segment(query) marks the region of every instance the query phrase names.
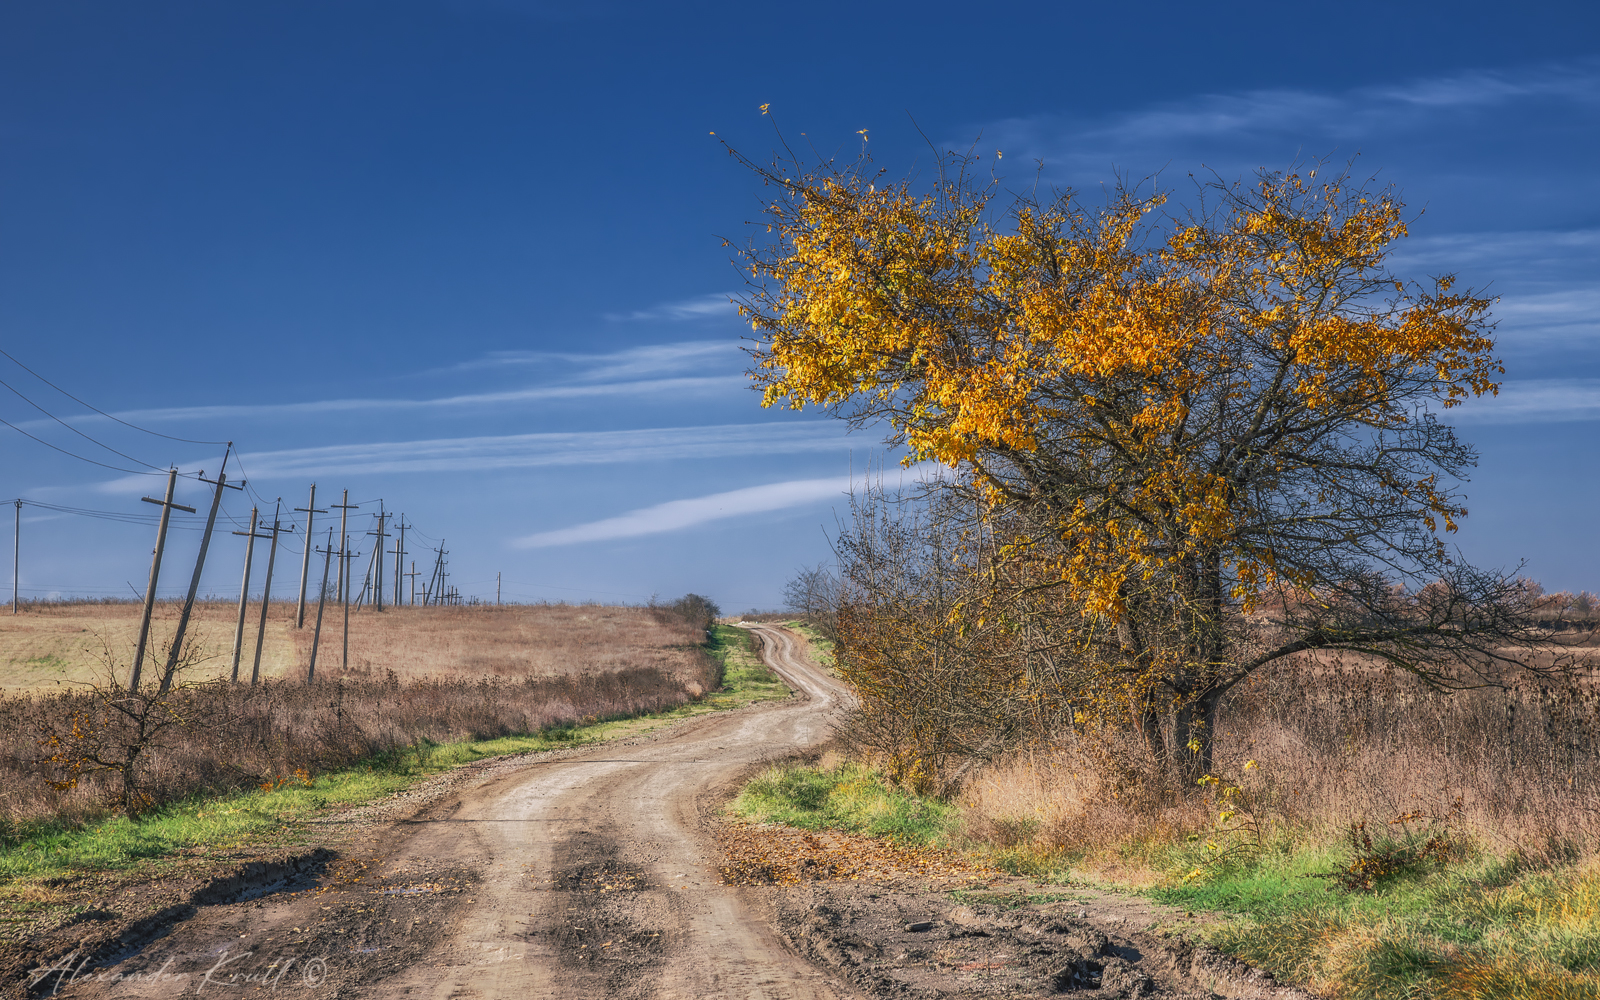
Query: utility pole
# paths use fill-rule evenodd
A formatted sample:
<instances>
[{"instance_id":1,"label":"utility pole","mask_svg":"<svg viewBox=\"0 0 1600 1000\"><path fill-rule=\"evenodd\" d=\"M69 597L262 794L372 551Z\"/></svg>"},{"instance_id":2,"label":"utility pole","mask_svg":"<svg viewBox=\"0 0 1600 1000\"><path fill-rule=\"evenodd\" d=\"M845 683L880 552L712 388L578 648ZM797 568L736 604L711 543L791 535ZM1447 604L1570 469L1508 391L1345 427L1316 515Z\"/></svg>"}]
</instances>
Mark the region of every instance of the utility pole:
<instances>
[{"instance_id":1,"label":"utility pole","mask_svg":"<svg viewBox=\"0 0 1600 1000\"><path fill-rule=\"evenodd\" d=\"M376 536L376 540L371 571L369 577L373 590L373 609L379 612L383 611L383 540L389 535L384 530L386 519L390 516L383 511L383 499L379 499L380 510L377 515L378 521L377 531L367 533Z\"/></svg>"},{"instance_id":2,"label":"utility pole","mask_svg":"<svg viewBox=\"0 0 1600 1000\"><path fill-rule=\"evenodd\" d=\"M416 578L420 575L415 566L414 559L411 563L411 571L403 575L410 579L410 598L409 602L411 606L416 606Z\"/></svg>"},{"instance_id":3,"label":"utility pole","mask_svg":"<svg viewBox=\"0 0 1600 1000\"><path fill-rule=\"evenodd\" d=\"M349 654L349 616L350 606L347 593L343 605L343 650L341 664L341 670L348 670ZM350 553L349 548L349 538L347 534L342 540L340 554L343 573L347 582L349 576L348 563L360 553Z\"/></svg>"},{"instance_id":4,"label":"utility pole","mask_svg":"<svg viewBox=\"0 0 1600 1000\"><path fill-rule=\"evenodd\" d=\"M440 544L436 550L436 563L427 589L425 593L428 603L437 604L443 604L443 583L444 579L443 564L443 556L447 553L443 548L443 539L440 539Z\"/></svg>"},{"instance_id":5,"label":"utility pole","mask_svg":"<svg viewBox=\"0 0 1600 1000\"><path fill-rule=\"evenodd\" d=\"M330 506L341 511L340 529L341 547L341 554L348 548L347 518L349 509L357 509L359 505L348 505L348 489L344 489L342 503ZM346 559L341 555L338 583L336 590L339 598L343 603L348 604L349 583L346 568Z\"/></svg>"},{"instance_id":6,"label":"utility pole","mask_svg":"<svg viewBox=\"0 0 1600 1000\"><path fill-rule=\"evenodd\" d=\"M438 576L437 591L444 603L448 604L448 597L447 582L448 574L445 568L445 562L443 557L446 553L442 546L443 539L441 543L438 562Z\"/></svg>"},{"instance_id":7,"label":"utility pole","mask_svg":"<svg viewBox=\"0 0 1600 1000\"><path fill-rule=\"evenodd\" d=\"M12 615L19 614L19 578L20 556L20 515L23 504L22 499L16 499L15 504L14 562L13 569L13 588Z\"/></svg>"},{"instance_id":8,"label":"utility pole","mask_svg":"<svg viewBox=\"0 0 1600 1000\"><path fill-rule=\"evenodd\" d=\"M258 537L271 537L257 533L258 509L252 506L249 530L245 532L232 532L236 535L246 535L247 541L243 577L234 644L232 654L232 667L231 682L238 682L248 595L248 587L252 565L254 540Z\"/></svg>"},{"instance_id":9,"label":"utility pole","mask_svg":"<svg viewBox=\"0 0 1600 1000\"><path fill-rule=\"evenodd\" d=\"M143 658L147 645L160 568L171 511L174 507L195 514L195 508L177 504L173 501L178 470L174 467L169 470L169 480L164 501L146 497L140 498L145 502L156 504L162 507L158 528L158 532L145 599L141 625L130 676L129 687L130 694L137 694Z\"/></svg>"},{"instance_id":10,"label":"utility pole","mask_svg":"<svg viewBox=\"0 0 1600 1000\"><path fill-rule=\"evenodd\" d=\"M333 552L332 543L332 529L330 525L327 548L321 550L325 556L315 624L313 642L308 669L307 680L308 685L314 681L316 663L320 641L320 634L326 600L330 560Z\"/></svg>"},{"instance_id":11,"label":"utility pole","mask_svg":"<svg viewBox=\"0 0 1600 1000\"><path fill-rule=\"evenodd\" d=\"M309 561L313 545L312 538L314 513L326 513L326 510L319 510L315 508L316 483L310 485L310 497L308 501L308 508L297 508L293 510L307 513L307 530L302 562L302 571L297 608L296 629L302 628L305 616Z\"/></svg>"},{"instance_id":12,"label":"utility pole","mask_svg":"<svg viewBox=\"0 0 1600 1000\"><path fill-rule=\"evenodd\" d=\"M264 584L262 607L258 625L258 633L252 673L251 685L255 686L259 680L259 670L263 651L265 627L270 603L270 590L279 535L284 531L293 532L294 526L284 529L279 518L279 509L275 507L268 564Z\"/></svg>"},{"instance_id":13,"label":"utility pole","mask_svg":"<svg viewBox=\"0 0 1600 1000\"><path fill-rule=\"evenodd\" d=\"M404 575L405 531L410 527L415 527L405 523L405 517L403 513L399 515L397 548L389 551L396 556L394 568L393 593L393 605L397 607L404 603L403 598L402 583Z\"/></svg>"},{"instance_id":14,"label":"utility pole","mask_svg":"<svg viewBox=\"0 0 1600 1000\"><path fill-rule=\"evenodd\" d=\"M231 446L231 441L224 457L218 480L214 481L216 489L204 531L191 582L168 655L160 685L160 693L165 694L169 689L175 675L185 635L195 601L224 488L227 487L225 472L226 463ZM204 471L200 470L199 477L202 482L214 482L204 479ZM231 488L243 489L242 484Z\"/></svg>"},{"instance_id":15,"label":"utility pole","mask_svg":"<svg viewBox=\"0 0 1600 1000\"><path fill-rule=\"evenodd\" d=\"M354 603L358 609L366 603L373 588L373 571L376 560L377 552L375 551L369 554L369 564L364 576L363 585Z\"/></svg>"},{"instance_id":16,"label":"utility pole","mask_svg":"<svg viewBox=\"0 0 1600 1000\"><path fill-rule=\"evenodd\" d=\"M497 606L501 605L501 572L497 570L496 595L496 602Z\"/></svg>"}]
</instances>

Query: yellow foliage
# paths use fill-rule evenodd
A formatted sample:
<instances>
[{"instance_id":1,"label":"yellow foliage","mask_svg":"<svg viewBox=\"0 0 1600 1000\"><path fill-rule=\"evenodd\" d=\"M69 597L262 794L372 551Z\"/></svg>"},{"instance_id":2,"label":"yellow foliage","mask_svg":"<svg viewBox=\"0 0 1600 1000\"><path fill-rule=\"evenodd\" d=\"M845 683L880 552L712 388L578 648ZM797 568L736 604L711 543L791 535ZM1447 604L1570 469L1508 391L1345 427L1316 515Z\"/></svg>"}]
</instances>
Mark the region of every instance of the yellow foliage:
<instances>
[{"instance_id":1,"label":"yellow foliage","mask_svg":"<svg viewBox=\"0 0 1600 1000\"><path fill-rule=\"evenodd\" d=\"M1278 539L1262 535L1256 496L1306 472L1301 447L1337 423L1380 433L1413 427L1425 403L1444 409L1497 388L1487 299L1453 291L1448 277L1423 290L1394 280L1384 268L1392 245L1407 234L1399 201L1293 173L1264 175L1253 190L1229 189L1225 209L1199 219L1165 220L1163 196L1120 193L1101 211L1086 212L1072 200L1016 203L997 225L992 186L976 186L965 173L918 194L907 181L887 184L859 169L772 177L788 192L769 209L778 247L746 256L761 290L745 310L761 339L753 373L767 406L855 406L857 415L887 420L908 449L907 462L930 460L968 471L995 501L1025 502L1041 494L1044 475L1094 468L1094 487L1056 492L1050 570L1089 614L1120 616L1130 588L1195 560L1218 560L1217 573L1246 606L1271 582L1310 588L1316 577L1280 560ZM1432 531L1453 531L1464 510L1435 477L1381 477L1376 517L1406 517ZM1224 410L1252 437L1231 443L1210 432ZM1327 470L1326 490L1343 489L1342 472Z\"/></svg>"}]
</instances>

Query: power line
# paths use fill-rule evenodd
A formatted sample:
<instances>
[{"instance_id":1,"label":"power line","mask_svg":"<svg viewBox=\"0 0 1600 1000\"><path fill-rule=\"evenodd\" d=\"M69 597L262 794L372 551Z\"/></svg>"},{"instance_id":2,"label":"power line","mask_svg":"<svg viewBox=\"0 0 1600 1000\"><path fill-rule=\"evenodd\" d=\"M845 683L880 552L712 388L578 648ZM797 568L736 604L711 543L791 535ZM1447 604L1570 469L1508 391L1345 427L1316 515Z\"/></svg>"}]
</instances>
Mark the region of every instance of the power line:
<instances>
[{"instance_id":1,"label":"power line","mask_svg":"<svg viewBox=\"0 0 1600 1000\"><path fill-rule=\"evenodd\" d=\"M78 455L33 435L0 417L0 422L21 434L39 443L68 456L97 466L115 471L131 474L148 475L158 475L162 473L143 470L127 469L114 466Z\"/></svg>"},{"instance_id":2,"label":"power line","mask_svg":"<svg viewBox=\"0 0 1600 1000\"><path fill-rule=\"evenodd\" d=\"M70 425L6 382L0 379L0 385L7 389L43 414L73 433L98 446L119 456L135 463L157 471L166 471L158 466L122 452L111 447Z\"/></svg>"},{"instance_id":3,"label":"power line","mask_svg":"<svg viewBox=\"0 0 1600 1000\"><path fill-rule=\"evenodd\" d=\"M0 349L0 354L55 390L98 414L130 428L148 434L184 443L211 445L225 445L230 443L225 441L207 441L181 438L153 431L131 423L99 409L63 389L36 372L2 349Z\"/></svg>"}]
</instances>

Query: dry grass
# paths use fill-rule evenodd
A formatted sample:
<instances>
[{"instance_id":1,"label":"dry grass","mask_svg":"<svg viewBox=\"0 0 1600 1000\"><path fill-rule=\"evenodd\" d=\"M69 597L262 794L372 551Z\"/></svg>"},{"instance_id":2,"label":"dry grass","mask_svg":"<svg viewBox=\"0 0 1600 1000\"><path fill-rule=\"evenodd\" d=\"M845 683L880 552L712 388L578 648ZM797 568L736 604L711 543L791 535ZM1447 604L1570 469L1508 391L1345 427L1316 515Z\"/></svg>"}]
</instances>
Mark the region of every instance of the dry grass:
<instances>
[{"instance_id":1,"label":"dry grass","mask_svg":"<svg viewBox=\"0 0 1600 1000\"><path fill-rule=\"evenodd\" d=\"M649 665L677 675L697 670L696 637L645 608L586 605L481 606L388 608L383 612L351 610L349 674L385 676L391 670L403 680L450 674L505 677L603 671ZM136 641L141 605L132 603L34 604L16 616L0 614L0 689L13 693L99 680L104 672L104 650L130 650ZM270 606L262 657L262 677L300 677L309 660L316 609L310 604L304 629L294 629L295 603L274 601ZM191 619L190 636L199 646L202 661L194 676L219 677L230 668L237 603L199 602ZM318 674L337 676L342 654L342 615L336 606L327 607L318 657ZM249 676L261 603L253 601L247 609L241 676ZM158 603L152 635L171 636L180 607L177 602Z\"/></svg>"},{"instance_id":2,"label":"dry grass","mask_svg":"<svg viewBox=\"0 0 1600 1000\"><path fill-rule=\"evenodd\" d=\"M132 601L123 603L36 603L25 606L21 615L0 614L0 689L12 694L65 684L94 682L104 671L104 649L132 650L137 637L142 605ZM189 630L199 648L208 672L217 673L230 662L238 604L217 601L197 603ZM262 661L263 676L283 676L294 670L294 646L290 637L294 607L274 602L270 610ZM171 636L181 604L167 601L157 603L152 633ZM243 671L249 672L260 605L257 601L248 608Z\"/></svg>"},{"instance_id":3,"label":"dry grass","mask_svg":"<svg viewBox=\"0 0 1600 1000\"><path fill-rule=\"evenodd\" d=\"M910 880L945 886L961 885L1002 876L1003 872L951 850L915 844L898 843L889 838L828 831L812 832L785 826L726 823L718 827L717 836L725 858L719 869L725 885L795 885L806 881L837 880L891 882Z\"/></svg>"},{"instance_id":4,"label":"dry grass","mask_svg":"<svg viewBox=\"0 0 1600 1000\"><path fill-rule=\"evenodd\" d=\"M152 717L179 719L153 738L135 770L138 804L151 806L195 794L271 783L345 767L359 759L394 768L432 743L564 730L577 724L672 709L721 686L722 665L707 653L700 624L647 608L562 605L393 609L352 614L350 670L340 672L340 633L325 620L316 684L302 681L312 631L293 632L293 604L272 604L269 632L278 634L276 667L260 686L226 683L227 656L216 657L216 605L206 605L198 639L211 658L197 665ZM5 633L13 659L42 648L71 651L78 658L60 671L70 680L94 678L95 683L53 685L0 698L0 825L89 820L123 796L123 774L102 765L136 740L137 724L112 703L126 675L139 606L77 605L36 609ZM151 645L159 649L174 627L170 620L157 623Z\"/></svg>"},{"instance_id":5,"label":"dry grass","mask_svg":"<svg viewBox=\"0 0 1600 1000\"><path fill-rule=\"evenodd\" d=\"M1407 675L1354 662L1285 670L1254 679L1235 692L1223 713L1214 772L1246 789L1255 808L1280 826L1325 835L1357 820L1383 825L1398 817L1447 822L1489 851L1556 860L1600 851L1600 681L1593 671L1558 684L1527 678L1505 690L1488 688L1451 694L1430 691ZM1128 734L1065 734L1065 738L1010 756L967 781L961 794L971 838L999 847L1022 845L1099 857L1111 865L1122 849L1140 842L1167 843L1211 827L1216 816L1209 796L1182 794L1167 781L1151 781L1147 750Z\"/></svg>"},{"instance_id":6,"label":"dry grass","mask_svg":"<svg viewBox=\"0 0 1600 1000\"><path fill-rule=\"evenodd\" d=\"M350 673L361 675L392 671L403 680L453 673L481 676L512 677L604 672L647 666L694 681L700 666L697 645L704 640L677 620L652 613L649 608L582 605L488 606L405 607L378 612L362 611L351 614ZM341 622L330 611L324 625L319 671L338 667L341 654ZM296 663L308 662L312 634L309 627L292 635Z\"/></svg>"}]
</instances>

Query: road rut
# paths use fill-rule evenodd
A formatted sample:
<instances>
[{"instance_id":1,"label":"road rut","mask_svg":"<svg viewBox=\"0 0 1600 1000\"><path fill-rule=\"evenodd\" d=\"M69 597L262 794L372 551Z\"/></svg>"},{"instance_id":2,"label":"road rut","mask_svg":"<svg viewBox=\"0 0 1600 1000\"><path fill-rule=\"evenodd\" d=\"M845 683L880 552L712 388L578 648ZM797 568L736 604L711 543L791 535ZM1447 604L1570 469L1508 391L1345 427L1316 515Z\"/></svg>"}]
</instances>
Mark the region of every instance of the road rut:
<instances>
[{"instance_id":1,"label":"road rut","mask_svg":"<svg viewBox=\"0 0 1600 1000\"><path fill-rule=\"evenodd\" d=\"M209 907L111 965L36 984L35 991L79 996L168 997L195 990L213 995L252 994L261 989L321 997L540 997L672 1000L838 1000L862 996L852 985L785 949L773 929L771 906L758 892L720 884L718 850L705 821L754 764L817 746L850 697L843 686L805 659L792 632L757 624L762 657L800 697L697 719L648 736L559 757L498 761L446 799L409 819L379 828L375 844L345 854L318 886Z\"/></svg>"},{"instance_id":2,"label":"road rut","mask_svg":"<svg viewBox=\"0 0 1600 1000\"><path fill-rule=\"evenodd\" d=\"M482 874L460 924L431 956L382 984L381 994L444 998L522 996L682 998L832 998L858 995L782 947L767 921L755 917L737 889L719 884L717 847L705 833L699 806L705 792L727 784L754 761L794 752L825 741L831 716L848 696L840 684L804 660L792 635L778 628L758 626L765 661L806 698L762 711L705 718L657 740L529 768L474 790L451 816L425 822L392 863L397 871L421 860L453 856Z\"/></svg>"}]
</instances>

